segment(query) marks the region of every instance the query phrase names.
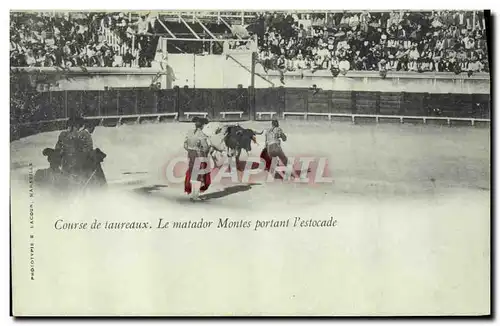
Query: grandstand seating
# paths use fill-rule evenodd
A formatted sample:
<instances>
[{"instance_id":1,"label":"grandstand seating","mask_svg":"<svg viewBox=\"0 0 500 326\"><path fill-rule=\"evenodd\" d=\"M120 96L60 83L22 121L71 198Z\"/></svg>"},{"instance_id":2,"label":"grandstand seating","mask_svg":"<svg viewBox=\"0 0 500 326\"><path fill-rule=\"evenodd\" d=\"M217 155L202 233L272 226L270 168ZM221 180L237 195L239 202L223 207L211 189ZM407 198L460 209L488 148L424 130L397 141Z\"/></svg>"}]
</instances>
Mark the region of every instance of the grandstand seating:
<instances>
[{"instance_id":1,"label":"grandstand seating","mask_svg":"<svg viewBox=\"0 0 500 326\"><path fill-rule=\"evenodd\" d=\"M267 68L287 71L329 69L335 75L344 70L374 70L478 72L489 71L486 41L486 23L483 12L445 11L432 12L377 11L363 12L177 12L124 13L75 12L11 12L10 61L12 66L105 66L109 67L128 66L149 67L154 59L160 36L195 40L200 38L212 40L244 38L252 34L258 35L260 63ZM222 45L216 42L174 42L168 42L167 51L175 53L221 53Z\"/></svg>"}]
</instances>

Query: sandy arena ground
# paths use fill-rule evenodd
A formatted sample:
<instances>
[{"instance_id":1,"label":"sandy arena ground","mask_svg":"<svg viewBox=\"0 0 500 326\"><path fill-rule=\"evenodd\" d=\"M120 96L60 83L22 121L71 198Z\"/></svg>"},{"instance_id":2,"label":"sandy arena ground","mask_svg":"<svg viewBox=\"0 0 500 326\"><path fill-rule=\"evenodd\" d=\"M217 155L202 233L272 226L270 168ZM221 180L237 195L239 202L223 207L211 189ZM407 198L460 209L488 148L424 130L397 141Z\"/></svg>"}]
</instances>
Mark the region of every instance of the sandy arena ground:
<instances>
[{"instance_id":1,"label":"sandy arena ground","mask_svg":"<svg viewBox=\"0 0 500 326\"><path fill-rule=\"evenodd\" d=\"M153 315L180 314L230 315L235 314L321 315L386 314L483 314L489 312L490 130L481 128L399 125L354 125L342 122L315 122L285 121L280 124L290 139L283 146L288 156L313 155L327 158L334 183L312 185L256 182L252 185L212 185L204 202L191 203L183 193L182 184L167 184L163 170L169 159L184 154L182 143L192 124L176 123L126 125L115 128L97 127L93 143L108 155L103 165L109 184L108 191L77 195L67 194L57 200L35 188L35 197L29 198L28 175L31 163L34 170L49 167L41 152L46 147L54 147L59 132L42 133L11 143L12 226L14 266L14 311L29 313ZM158 220L171 221L245 220L328 219L333 216L338 225L331 228L203 229L157 229ZM143 230L56 231L53 224L59 219L66 221L149 221L154 228ZM29 236L34 233L36 240L36 281L30 283ZM268 122L248 122L242 124L260 131L269 126ZM33 202L34 229L30 229L30 206ZM253 147L251 155L258 156L262 145ZM16 294L27 296L23 303ZM206 133L213 131L213 122Z\"/></svg>"}]
</instances>

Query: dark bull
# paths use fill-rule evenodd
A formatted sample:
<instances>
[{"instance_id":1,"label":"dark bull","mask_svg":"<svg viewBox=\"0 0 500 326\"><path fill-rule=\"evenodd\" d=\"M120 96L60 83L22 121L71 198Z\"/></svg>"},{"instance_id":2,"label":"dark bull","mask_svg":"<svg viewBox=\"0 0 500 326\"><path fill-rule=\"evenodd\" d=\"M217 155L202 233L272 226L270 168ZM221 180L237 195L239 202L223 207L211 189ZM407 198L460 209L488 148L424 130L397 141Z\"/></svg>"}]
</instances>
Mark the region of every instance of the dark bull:
<instances>
[{"instance_id":1,"label":"dark bull","mask_svg":"<svg viewBox=\"0 0 500 326\"><path fill-rule=\"evenodd\" d=\"M251 145L252 141L256 144L256 135L260 135L264 132L257 132L253 130L248 128L244 128L238 125L232 125L226 127L224 138L224 142L228 149L235 153L237 163L243 148L247 153L251 150ZM215 133L220 133L222 129L220 127Z\"/></svg>"}]
</instances>

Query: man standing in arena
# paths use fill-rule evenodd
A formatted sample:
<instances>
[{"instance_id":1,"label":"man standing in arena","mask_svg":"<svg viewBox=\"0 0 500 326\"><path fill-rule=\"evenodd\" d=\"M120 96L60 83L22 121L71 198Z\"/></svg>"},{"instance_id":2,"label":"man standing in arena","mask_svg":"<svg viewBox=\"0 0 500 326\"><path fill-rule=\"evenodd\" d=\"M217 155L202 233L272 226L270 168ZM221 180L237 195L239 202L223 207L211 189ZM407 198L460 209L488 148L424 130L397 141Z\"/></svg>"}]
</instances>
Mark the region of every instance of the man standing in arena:
<instances>
[{"instance_id":1,"label":"man standing in arena","mask_svg":"<svg viewBox=\"0 0 500 326\"><path fill-rule=\"evenodd\" d=\"M281 140L286 141L287 137L283 131L279 126L278 120L274 119L272 121L272 127L266 131L265 136L265 147L261 153L260 158L264 160L266 165L264 170L269 171L273 158L279 158L284 166L288 166L288 159L284 153L281 147Z\"/></svg>"},{"instance_id":2,"label":"man standing in arena","mask_svg":"<svg viewBox=\"0 0 500 326\"><path fill-rule=\"evenodd\" d=\"M92 133L96 127L90 120L86 119L83 122L83 127L79 131L79 152L81 163L81 171L80 171L84 185L82 186L86 187L91 181L99 180L103 178L97 178L97 173L101 174L102 172L102 177L104 176L100 164L97 160L93 145Z\"/></svg>"},{"instance_id":3,"label":"man standing in arena","mask_svg":"<svg viewBox=\"0 0 500 326\"><path fill-rule=\"evenodd\" d=\"M195 129L189 132L186 137L184 144L184 148L188 154L189 165L185 178L185 192L191 195L191 200L199 200L199 194L204 191L207 190L211 183L210 172L206 172L202 174L199 173L200 170L206 170L208 167L208 155L210 147L209 145L208 136L203 132L203 128L209 121L205 118L194 117L192 121L195 123ZM194 171L196 175L192 175Z\"/></svg>"},{"instance_id":4,"label":"man standing in arena","mask_svg":"<svg viewBox=\"0 0 500 326\"><path fill-rule=\"evenodd\" d=\"M59 136L54 150L59 150L61 154L61 168L63 173L73 180L78 179L80 170L79 139L79 130L83 125L82 119L72 117L68 119L67 126L67 130L62 131Z\"/></svg>"},{"instance_id":5,"label":"man standing in arena","mask_svg":"<svg viewBox=\"0 0 500 326\"><path fill-rule=\"evenodd\" d=\"M90 125L90 121L85 121L82 117L83 122L82 123L82 128L78 131L79 136L80 146L81 155L85 158L93 151L93 142L91 134L92 126Z\"/></svg>"}]
</instances>

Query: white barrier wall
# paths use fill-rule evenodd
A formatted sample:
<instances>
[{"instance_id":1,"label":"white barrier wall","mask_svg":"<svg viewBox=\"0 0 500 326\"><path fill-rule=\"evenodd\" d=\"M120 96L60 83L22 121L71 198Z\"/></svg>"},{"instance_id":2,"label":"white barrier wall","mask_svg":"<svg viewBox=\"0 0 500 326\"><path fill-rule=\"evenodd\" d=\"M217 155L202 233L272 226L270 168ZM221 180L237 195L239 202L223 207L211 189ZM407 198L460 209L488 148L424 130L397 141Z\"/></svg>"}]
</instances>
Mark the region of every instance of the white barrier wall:
<instances>
[{"instance_id":1,"label":"white barrier wall","mask_svg":"<svg viewBox=\"0 0 500 326\"><path fill-rule=\"evenodd\" d=\"M231 54L231 58L224 55L204 55L182 54L168 54L168 64L173 70L175 77L172 85L182 87L186 85L192 88L236 88L240 83L245 87L250 86L251 80L251 53L243 53L239 54Z\"/></svg>"},{"instance_id":2,"label":"white barrier wall","mask_svg":"<svg viewBox=\"0 0 500 326\"><path fill-rule=\"evenodd\" d=\"M309 71L305 71L302 77L299 72L286 72L285 77L285 85L280 82L279 72L271 71L265 73L262 66L257 63L255 72L264 78L255 75L255 88L281 87L308 88L313 85L326 90L355 91L410 92L490 94L489 74L483 73L468 77L466 73L458 75L451 73L424 73L390 72L385 79L380 78L378 72L366 72L350 71L344 76L340 74L334 78L329 71L318 71L313 74ZM172 84L182 87L186 85L199 88L235 88L240 84L245 88L251 86L251 53L231 53L227 60L225 55L215 55L197 56L190 54L169 54L168 63L175 73L176 79Z\"/></svg>"},{"instance_id":3,"label":"white barrier wall","mask_svg":"<svg viewBox=\"0 0 500 326\"><path fill-rule=\"evenodd\" d=\"M143 74L144 75L128 74L116 74L108 75L100 74L90 77L85 75L77 76L73 76L69 79L62 79L58 81L58 85L51 86L51 90L55 91L62 90L103 90L107 87L116 88L150 87L155 75Z\"/></svg>"},{"instance_id":4,"label":"white barrier wall","mask_svg":"<svg viewBox=\"0 0 500 326\"><path fill-rule=\"evenodd\" d=\"M172 67L174 77L172 81L172 86L177 86L182 87L186 85L190 87L194 87L195 74L194 65L194 55L186 54L177 55L169 54L167 59L170 67Z\"/></svg>"},{"instance_id":5,"label":"white barrier wall","mask_svg":"<svg viewBox=\"0 0 500 326\"><path fill-rule=\"evenodd\" d=\"M329 72L317 73L313 75L309 72L305 73L303 79L300 75L294 74L285 75L285 85L281 84L280 78L274 71L269 75L263 75L268 79L274 83L276 87L282 86L296 88L307 88L314 85L325 90L350 91L370 91L393 92L416 92L445 93L485 94L489 94L491 85L489 78L479 79L473 79L467 78L465 72L459 77L455 76L451 76L447 79L430 76L422 75L417 78L412 78L411 76L399 77L393 77L389 76L384 79L372 75L368 77L363 77L350 71L346 76L332 77ZM269 83L256 76L255 88L262 88L269 87ZM258 73L261 69L256 69Z\"/></svg>"},{"instance_id":6,"label":"white barrier wall","mask_svg":"<svg viewBox=\"0 0 500 326\"><path fill-rule=\"evenodd\" d=\"M252 57L251 53L247 52L240 53L234 52L224 59L225 61L223 65L223 81L226 88L235 88L239 84L243 85L244 88L251 86L251 75Z\"/></svg>"},{"instance_id":7,"label":"white barrier wall","mask_svg":"<svg viewBox=\"0 0 500 326\"><path fill-rule=\"evenodd\" d=\"M173 73L171 67L166 67L166 69L154 68L135 68L123 67L119 68L97 67L90 67L83 70L80 68L70 68L64 71L58 68L52 67L27 67L25 68L10 68L14 71L18 69L33 74L40 74L42 77L39 81L38 89L47 91L82 90L103 90L107 87L110 88L137 88L150 87L152 83L160 83L162 88L172 88L171 83L168 81L173 79ZM158 71L163 71L163 74L158 75Z\"/></svg>"},{"instance_id":8,"label":"white barrier wall","mask_svg":"<svg viewBox=\"0 0 500 326\"><path fill-rule=\"evenodd\" d=\"M153 68L87 68L86 73L78 68L72 68L64 74L54 68L21 68L28 71L38 71L59 76L56 85L51 86L51 90L102 90L106 87L149 87L153 81L160 82L162 88L184 87L186 85L192 88L235 88L240 84L245 88L251 86L251 53L234 53L226 59L226 55L216 55L196 56L192 54L169 54L168 59L168 65L164 74L157 79L157 73L163 70L159 67ZM280 81L279 73L270 71L267 75L259 64L255 71L269 81L255 75L255 88L280 87L308 88L314 85L325 90L352 91L411 92L490 94L490 75L485 73L475 74L469 78L465 73L458 75L452 73L425 73L391 72L384 80L375 72L350 71L344 76L332 77L329 71L317 71L314 75L307 71L302 78L297 72L286 73L284 86Z\"/></svg>"}]
</instances>

